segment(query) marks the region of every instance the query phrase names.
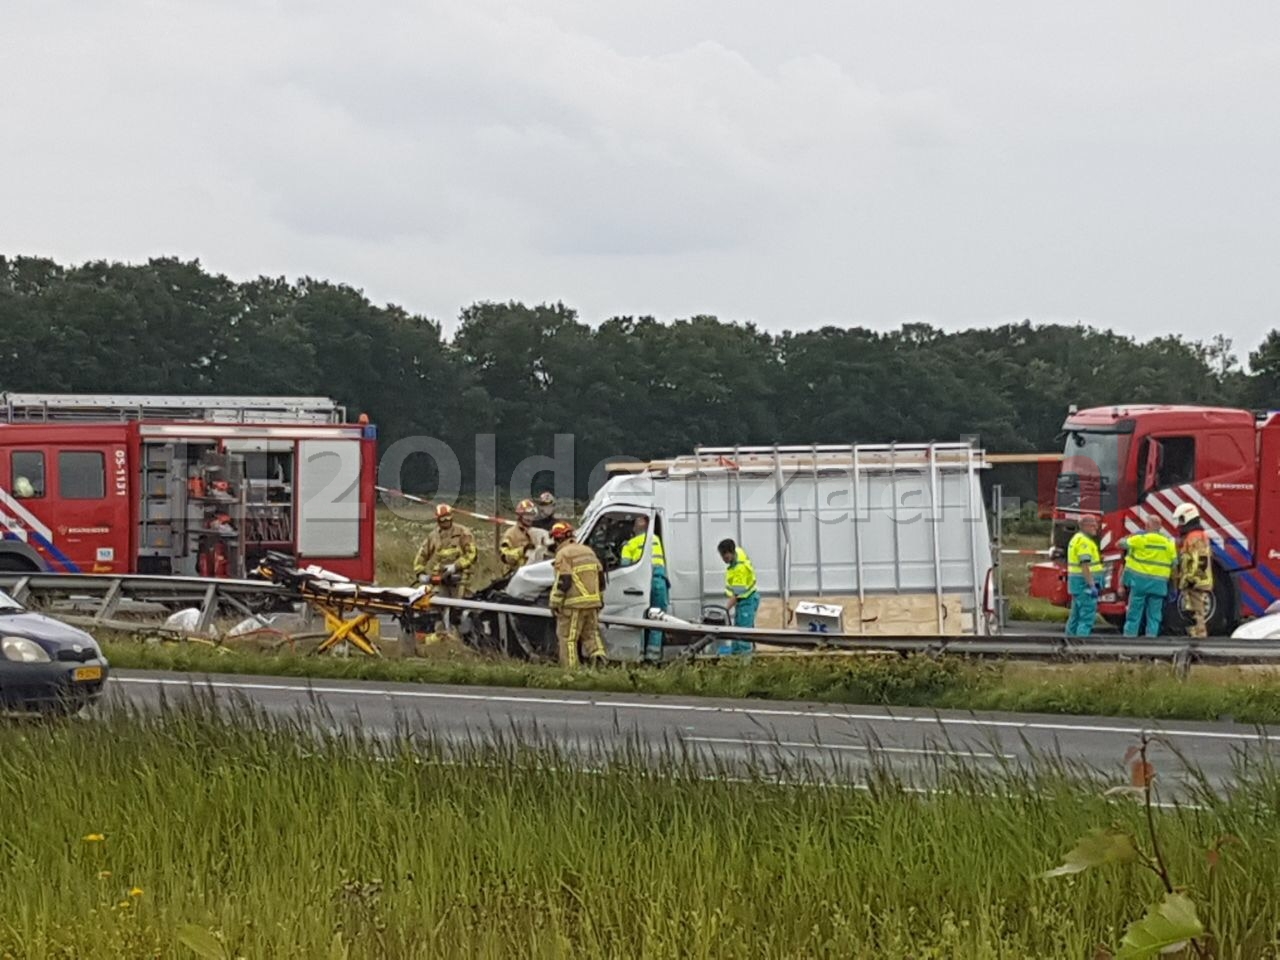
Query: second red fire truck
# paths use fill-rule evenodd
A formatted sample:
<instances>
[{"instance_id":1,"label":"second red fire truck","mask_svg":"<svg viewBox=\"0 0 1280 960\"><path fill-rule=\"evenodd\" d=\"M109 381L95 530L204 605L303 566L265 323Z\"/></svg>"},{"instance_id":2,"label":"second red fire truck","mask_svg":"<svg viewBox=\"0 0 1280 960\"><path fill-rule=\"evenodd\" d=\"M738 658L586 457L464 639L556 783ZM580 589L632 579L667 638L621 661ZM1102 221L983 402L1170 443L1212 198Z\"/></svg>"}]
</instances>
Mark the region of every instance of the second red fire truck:
<instances>
[{"instance_id":1,"label":"second red fire truck","mask_svg":"<svg viewBox=\"0 0 1280 960\"><path fill-rule=\"evenodd\" d=\"M1055 560L1032 568L1031 595L1069 606L1065 566L1060 556L1083 514L1101 517L1101 549L1109 575L1100 602L1100 614L1114 622L1124 618L1125 597L1117 590L1123 561L1117 541L1140 528L1143 513L1150 510L1160 517L1169 533L1177 535L1172 513L1182 502L1196 505L1214 546L1215 589L1209 617L1210 633L1223 635L1240 621L1262 614L1280 595L1280 412L1257 414L1245 410L1188 406L1119 406L1072 411L1064 424L1065 448L1053 504ZM1175 605L1166 612L1166 631L1184 627Z\"/></svg>"}]
</instances>

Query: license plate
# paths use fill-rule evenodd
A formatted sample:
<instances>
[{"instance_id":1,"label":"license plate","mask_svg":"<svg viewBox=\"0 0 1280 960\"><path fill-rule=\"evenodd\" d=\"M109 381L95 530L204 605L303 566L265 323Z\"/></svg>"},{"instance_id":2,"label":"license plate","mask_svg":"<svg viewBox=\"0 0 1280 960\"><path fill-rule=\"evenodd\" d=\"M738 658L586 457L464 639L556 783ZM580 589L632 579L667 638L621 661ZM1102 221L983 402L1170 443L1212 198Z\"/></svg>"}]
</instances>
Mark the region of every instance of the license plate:
<instances>
[{"instance_id":1,"label":"license plate","mask_svg":"<svg viewBox=\"0 0 1280 960\"><path fill-rule=\"evenodd\" d=\"M102 677L102 668L98 666L75 668L72 679L76 682L86 682L100 680Z\"/></svg>"}]
</instances>

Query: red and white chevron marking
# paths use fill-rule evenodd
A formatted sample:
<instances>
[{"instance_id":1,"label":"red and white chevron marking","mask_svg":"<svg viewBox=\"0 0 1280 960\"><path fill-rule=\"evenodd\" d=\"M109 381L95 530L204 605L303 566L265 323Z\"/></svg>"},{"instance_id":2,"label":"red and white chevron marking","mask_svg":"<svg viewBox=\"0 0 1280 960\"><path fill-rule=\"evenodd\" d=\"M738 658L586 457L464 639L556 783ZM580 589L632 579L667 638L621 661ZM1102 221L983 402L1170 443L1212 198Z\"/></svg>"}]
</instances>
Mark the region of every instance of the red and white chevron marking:
<instances>
[{"instance_id":1,"label":"red and white chevron marking","mask_svg":"<svg viewBox=\"0 0 1280 960\"><path fill-rule=\"evenodd\" d=\"M1183 503L1191 503L1199 508L1204 527L1210 538L1219 542L1234 541L1246 552L1250 552L1250 543L1242 531L1199 491L1189 484L1149 493L1142 505L1125 511L1122 519L1125 534L1140 532L1143 528L1142 515L1148 508L1160 517L1167 532L1176 537L1179 527L1174 518L1174 510ZM1104 551L1111 541L1111 531L1103 537L1102 547Z\"/></svg>"}]
</instances>

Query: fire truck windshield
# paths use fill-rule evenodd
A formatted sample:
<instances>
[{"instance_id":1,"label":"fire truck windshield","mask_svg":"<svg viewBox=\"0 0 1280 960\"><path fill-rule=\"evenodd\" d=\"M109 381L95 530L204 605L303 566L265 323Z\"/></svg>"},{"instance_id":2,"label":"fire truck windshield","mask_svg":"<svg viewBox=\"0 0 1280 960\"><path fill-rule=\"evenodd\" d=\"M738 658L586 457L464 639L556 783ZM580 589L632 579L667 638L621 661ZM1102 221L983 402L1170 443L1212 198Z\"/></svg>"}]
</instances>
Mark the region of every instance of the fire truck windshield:
<instances>
[{"instance_id":1,"label":"fire truck windshield","mask_svg":"<svg viewBox=\"0 0 1280 960\"><path fill-rule=\"evenodd\" d=\"M1117 509L1119 505L1119 482L1122 470L1123 452L1127 451L1129 435L1116 430L1067 427L1064 458L1057 485L1056 505L1059 510L1107 512Z\"/></svg>"}]
</instances>

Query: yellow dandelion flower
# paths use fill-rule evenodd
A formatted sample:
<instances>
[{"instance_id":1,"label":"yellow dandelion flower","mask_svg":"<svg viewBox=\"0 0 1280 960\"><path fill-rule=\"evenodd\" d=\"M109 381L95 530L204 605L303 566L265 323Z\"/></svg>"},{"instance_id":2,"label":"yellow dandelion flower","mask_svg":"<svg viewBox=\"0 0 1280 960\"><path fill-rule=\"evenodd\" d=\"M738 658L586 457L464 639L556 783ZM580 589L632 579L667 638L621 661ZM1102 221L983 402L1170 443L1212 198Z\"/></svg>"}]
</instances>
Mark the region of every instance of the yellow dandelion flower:
<instances>
[{"instance_id":1,"label":"yellow dandelion flower","mask_svg":"<svg viewBox=\"0 0 1280 960\"><path fill-rule=\"evenodd\" d=\"M90 843L97 843L105 841L105 835L98 833L86 834L82 839L83 842Z\"/></svg>"},{"instance_id":2,"label":"yellow dandelion flower","mask_svg":"<svg viewBox=\"0 0 1280 960\"><path fill-rule=\"evenodd\" d=\"M143 896L144 891L139 887L133 887L129 892L129 896L133 898L139 898Z\"/></svg>"},{"instance_id":3,"label":"yellow dandelion flower","mask_svg":"<svg viewBox=\"0 0 1280 960\"><path fill-rule=\"evenodd\" d=\"M99 872L98 877L100 880L104 880L108 879L112 876L112 872L108 870L104 870Z\"/></svg>"}]
</instances>

